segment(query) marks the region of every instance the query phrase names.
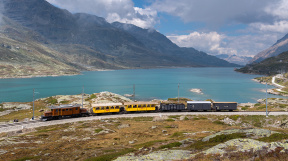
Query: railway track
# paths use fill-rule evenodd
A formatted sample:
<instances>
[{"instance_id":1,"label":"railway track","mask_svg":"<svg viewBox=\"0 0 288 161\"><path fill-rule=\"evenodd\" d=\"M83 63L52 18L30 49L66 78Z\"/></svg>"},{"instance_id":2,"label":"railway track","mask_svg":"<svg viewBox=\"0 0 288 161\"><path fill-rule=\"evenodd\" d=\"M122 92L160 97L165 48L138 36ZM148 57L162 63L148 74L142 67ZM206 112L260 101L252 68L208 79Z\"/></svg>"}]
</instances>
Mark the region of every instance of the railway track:
<instances>
[{"instance_id":1,"label":"railway track","mask_svg":"<svg viewBox=\"0 0 288 161\"><path fill-rule=\"evenodd\" d=\"M44 122L39 120L30 121L13 123L5 124L0 125L0 133L20 130L24 128L34 128L44 126L55 125L60 124L71 123L81 121L97 120L112 119L123 118L144 117L159 117L175 115L196 115L194 116L201 115L253 115L260 115L265 116L267 112L263 111L249 111L245 112L241 111L225 112L220 111L222 112L167 112L147 113L132 113L126 114L108 115L104 115L85 117L71 118L56 120L48 121ZM268 112L268 116L274 115L272 116L283 115L288 115L288 112L284 111L272 111Z\"/></svg>"}]
</instances>

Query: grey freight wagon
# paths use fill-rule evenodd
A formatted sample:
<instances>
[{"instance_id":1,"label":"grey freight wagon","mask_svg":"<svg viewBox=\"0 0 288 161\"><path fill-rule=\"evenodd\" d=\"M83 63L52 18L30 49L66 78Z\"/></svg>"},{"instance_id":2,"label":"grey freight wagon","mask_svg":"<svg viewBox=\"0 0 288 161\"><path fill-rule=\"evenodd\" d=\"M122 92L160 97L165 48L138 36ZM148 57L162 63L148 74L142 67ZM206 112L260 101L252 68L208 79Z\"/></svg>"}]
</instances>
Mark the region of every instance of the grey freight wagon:
<instances>
[{"instance_id":1,"label":"grey freight wagon","mask_svg":"<svg viewBox=\"0 0 288 161\"><path fill-rule=\"evenodd\" d=\"M211 109L211 102L209 101L187 101L187 110L192 111L210 111Z\"/></svg>"},{"instance_id":2,"label":"grey freight wagon","mask_svg":"<svg viewBox=\"0 0 288 161\"><path fill-rule=\"evenodd\" d=\"M213 102L213 109L217 111L225 110L234 111L232 110L237 110L237 102Z\"/></svg>"},{"instance_id":3,"label":"grey freight wagon","mask_svg":"<svg viewBox=\"0 0 288 161\"><path fill-rule=\"evenodd\" d=\"M162 102L160 105L160 111L180 111L185 110L185 104L179 103L181 104L177 103L168 103Z\"/></svg>"}]
</instances>

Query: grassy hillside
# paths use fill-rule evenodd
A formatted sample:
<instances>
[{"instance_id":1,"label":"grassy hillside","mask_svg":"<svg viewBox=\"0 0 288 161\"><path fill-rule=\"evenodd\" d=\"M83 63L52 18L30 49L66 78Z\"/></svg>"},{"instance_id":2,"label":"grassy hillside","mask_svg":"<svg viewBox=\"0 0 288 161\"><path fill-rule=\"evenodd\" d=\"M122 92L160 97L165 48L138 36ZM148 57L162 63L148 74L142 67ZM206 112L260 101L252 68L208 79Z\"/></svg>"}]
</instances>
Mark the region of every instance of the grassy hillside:
<instances>
[{"instance_id":1,"label":"grassy hillside","mask_svg":"<svg viewBox=\"0 0 288 161\"><path fill-rule=\"evenodd\" d=\"M244 67L237 70L235 71L246 73L251 73L267 75L274 75L276 74L285 72L286 74L288 71L288 51L282 53L277 56L269 58L266 59L258 63L251 64L247 65Z\"/></svg>"}]
</instances>

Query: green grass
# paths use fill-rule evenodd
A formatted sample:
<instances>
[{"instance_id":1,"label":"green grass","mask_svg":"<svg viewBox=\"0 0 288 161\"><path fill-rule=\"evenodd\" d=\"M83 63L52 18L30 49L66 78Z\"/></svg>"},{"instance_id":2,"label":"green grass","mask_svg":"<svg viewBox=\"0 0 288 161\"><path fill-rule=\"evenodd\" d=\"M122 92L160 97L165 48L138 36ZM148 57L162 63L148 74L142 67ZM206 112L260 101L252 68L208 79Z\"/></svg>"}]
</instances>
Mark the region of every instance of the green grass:
<instances>
[{"instance_id":1,"label":"green grass","mask_svg":"<svg viewBox=\"0 0 288 161\"><path fill-rule=\"evenodd\" d=\"M203 117L194 117L193 120L205 120L209 118Z\"/></svg>"},{"instance_id":2,"label":"green grass","mask_svg":"<svg viewBox=\"0 0 288 161\"><path fill-rule=\"evenodd\" d=\"M175 121L174 119L170 118L168 119L164 120L167 121L172 121L170 122Z\"/></svg>"},{"instance_id":3,"label":"green grass","mask_svg":"<svg viewBox=\"0 0 288 161\"><path fill-rule=\"evenodd\" d=\"M104 130L101 128L97 129L95 129L95 133L98 133Z\"/></svg>"},{"instance_id":4,"label":"green grass","mask_svg":"<svg viewBox=\"0 0 288 161\"><path fill-rule=\"evenodd\" d=\"M235 121L241 116L238 115L231 115L233 116L229 116L229 118Z\"/></svg>"},{"instance_id":5,"label":"green grass","mask_svg":"<svg viewBox=\"0 0 288 161\"><path fill-rule=\"evenodd\" d=\"M110 161L117 158L117 157L130 153L135 151L135 149L131 149L132 148L128 149L125 149L118 152L111 153L100 156L87 159L84 161Z\"/></svg>"},{"instance_id":6,"label":"green grass","mask_svg":"<svg viewBox=\"0 0 288 161\"><path fill-rule=\"evenodd\" d=\"M147 143L137 144L133 146L136 148L137 148L146 147L144 148L150 147L156 143L163 142L165 141L163 140L152 140L154 141L145 142Z\"/></svg>"},{"instance_id":7,"label":"green grass","mask_svg":"<svg viewBox=\"0 0 288 161\"><path fill-rule=\"evenodd\" d=\"M288 105L284 104L279 104L280 109L281 108L285 108L288 107Z\"/></svg>"},{"instance_id":8,"label":"green grass","mask_svg":"<svg viewBox=\"0 0 288 161\"><path fill-rule=\"evenodd\" d=\"M225 123L221 121L217 120L212 123L220 125L225 125Z\"/></svg>"},{"instance_id":9,"label":"green grass","mask_svg":"<svg viewBox=\"0 0 288 161\"><path fill-rule=\"evenodd\" d=\"M238 138L246 138L246 134L242 133L235 133L226 135L224 134L215 136L214 138L209 139L209 141L204 142L201 140L198 141L194 143L189 146L190 149L199 150L201 150L212 147L219 144L220 143L226 142L226 141Z\"/></svg>"},{"instance_id":10,"label":"green grass","mask_svg":"<svg viewBox=\"0 0 288 161\"><path fill-rule=\"evenodd\" d=\"M66 100L63 101L60 101L61 104L68 104L70 102Z\"/></svg>"},{"instance_id":11,"label":"green grass","mask_svg":"<svg viewBox=\"0 0 288 161\"><path fill-rule=\"evenodd\" d=\"M11 161L23 161L35 159L39 159L41 157L39 156L27 156L25 157L13 160Z\"/></svg>"},{"instance_id":12,"label":"green grass","mask_svg":"<svg viewBox=\"0 0 288 161\"><path fill-rule=\"evenodd\" d=\"M46 132L55 131L60 129L62 128L58 128L56 127L54 128L44 129L36 131L39 133L43 133Z\"/></svg>"},{"instance_id":13,"label":"green grass","mask_svg":"<svg viewBox=\"0 0 288 161\"><path fill-rule=\"evenodd\" d=\"M172 134L171 137L183 137L185 135L183 134L187 132L176 132Z\"/></svg>"},{"instance_id":14,"label":"green grass","mask_svg":"<svg viewBox=\"0 0 288 161\"><path fill-rule=\"evenodd\" d=\"M153 121L153 117L134 117L136 118L131 118L131 120L136 121Z\"/></svg>"},{"instance_id":15,"label":"green grass","mask_svg":"<svg viewBox=\"0 0 288 161\"><path fill-rule=\"evenodd\" d=\"M0 107L0 112L2 112L6 110L2 107Z\"/></svg>"},{"instance_id":16,"label":"green grass","mask_svg":"<svg viewBox=\"0 0 288 161\"><path fill-rule=\"evenodd\" d=\"M176 119L180 117L181 116L169 116L167 117Z\"/></svg>"},{"instance_id":17,"label":"green grass","mask_svg":"<svg viewBox=\"0 0 288 161\"><path fill-rule=\"evenodd\" d=\"M90 100L96 98L96 95L92 94L91 93L90 97L85 99L85 101L89 101Z\"/></svg>"},{"instance_id":18,"label":"green grass","mask_svg":"<svg viewBox=\"0 0 288 161\"><path fill-rule=\"evenodd\" d=\"M269 142L273 142L280 141L286 139L288 139L288 134L279 133L275 133L273 134L268 137L266 137L258 139L260 141Z\"/></svg>"},{"instance_id":19,"label":"green grass","mask_svg":"<svg viewBox=\"0 0 288 161\"><path fill-rule=\"evenodd\" d=\"M166 149L164 148L170 149L174 147L178 147L182 145L182 143L178 142L174 142L172 143L168 143L170 144L160 146L159 149Z\"/></svg>"},{"instance_id":20,"label":"green grass","mask_svg":"<svg viewBox=\"0 0 288 161\"><path fill-rule=\"evenodd\" d=\"M246 107L242 107L241 110L247 110L249 108L245 106Z\"/></svg>"},{"instance_id":21,"label":"green grass","mask_svg":"<svg viewBox=\"0 0 288 161\"><path fill-rule=\"evenodd\" d=\"M50 104L54 104L58 103L57 99L52 97L50 97L45 101L48 101L46 102Z\"/></svg>"}]
</instances>

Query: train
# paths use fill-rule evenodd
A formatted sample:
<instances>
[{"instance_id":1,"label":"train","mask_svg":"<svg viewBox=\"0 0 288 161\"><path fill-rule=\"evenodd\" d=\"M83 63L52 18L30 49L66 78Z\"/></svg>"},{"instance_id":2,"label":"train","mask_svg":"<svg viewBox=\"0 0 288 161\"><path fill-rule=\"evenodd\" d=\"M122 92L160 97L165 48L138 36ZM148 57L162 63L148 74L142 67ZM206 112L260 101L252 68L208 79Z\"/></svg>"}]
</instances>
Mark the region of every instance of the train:
<instances>
[{"instance_id":1,"label":"train","mask_svg":"<svg viewBox=\"0 0 288 161\"><path fill-rule=\"evenodd\" d=\"M193 101L177 102L163 101L159 103L157 102L135 102L115 103L111 103L91 104L90 110L85 108L81 108L80 104L71 105L71 104L56 106L50 106L50 111L46 112L41 116L41 120L44 121L64 118L69 117L82 117L94 115L107 114L113 114L143 112L184 112L191 111L189 112L206 111L211 111L209 112L218 111L232 111L237 110L237 102L222 102L200 101Z\"/></svg>"}]
</instances>

